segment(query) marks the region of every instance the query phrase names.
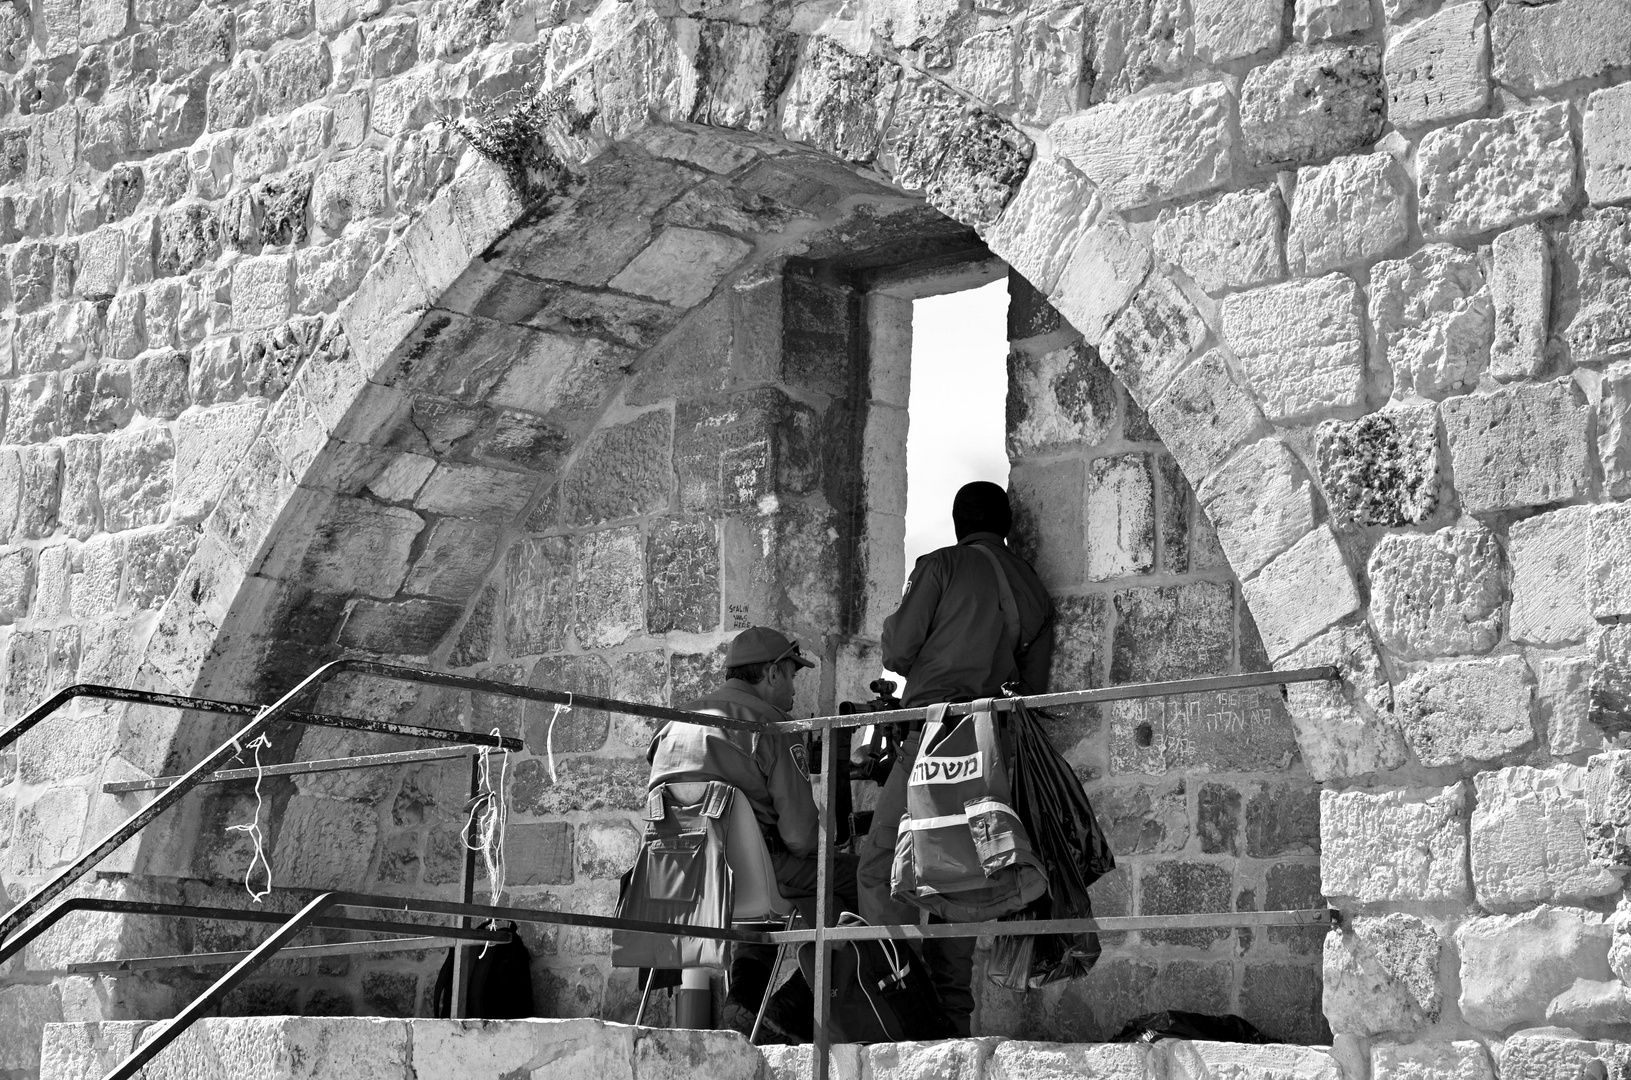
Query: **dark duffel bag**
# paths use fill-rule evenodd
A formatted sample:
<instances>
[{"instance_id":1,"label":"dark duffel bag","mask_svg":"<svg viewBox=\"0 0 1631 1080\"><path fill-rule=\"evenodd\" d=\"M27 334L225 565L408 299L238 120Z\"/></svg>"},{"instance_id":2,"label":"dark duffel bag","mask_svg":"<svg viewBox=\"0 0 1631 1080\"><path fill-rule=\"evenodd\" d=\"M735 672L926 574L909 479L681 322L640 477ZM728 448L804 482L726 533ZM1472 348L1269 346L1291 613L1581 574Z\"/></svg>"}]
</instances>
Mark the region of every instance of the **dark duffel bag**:
<instances>
[{"instance_id":1,"label":"dark duffel bag","mask_svg":"<svg viewBox=\"0 0 1631 1080\"><path fill-rule=\"evenodd\" d=\"M944 1012L926 968L916 950L904 941L872 940L840 943L834 947L831 972L830 1042L869 1043L945 1039L955 1036L955 1028ZM800 947L799 962L804 979L814 987L814 943ZM838 921L840 926L869 925L858 916L845 912Z\"/></svg>"}]
</instances>

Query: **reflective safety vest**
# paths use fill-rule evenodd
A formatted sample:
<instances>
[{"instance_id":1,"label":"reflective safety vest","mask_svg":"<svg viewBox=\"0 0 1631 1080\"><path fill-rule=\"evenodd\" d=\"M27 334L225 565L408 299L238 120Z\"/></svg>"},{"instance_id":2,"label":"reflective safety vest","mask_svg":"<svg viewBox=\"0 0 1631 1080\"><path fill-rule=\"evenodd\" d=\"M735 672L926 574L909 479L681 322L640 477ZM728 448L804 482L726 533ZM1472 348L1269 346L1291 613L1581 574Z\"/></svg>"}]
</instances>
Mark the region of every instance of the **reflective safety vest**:
<instances>
[{"instance_id":1,"label":"reflective safety vest","mask_svg":"<svg viewBox=\"0 0 1631 1080\"><path fill-rule=\"evenodd\" d=\"M892 895L896 900L920 907L951 921L983 921L1016 912L1048 892L1047 874L1010 802L1007 755L989 699L983 700L969 715L945 722L943 704L930 706L918 753L907 783L906 813L901 817L892 870Z\"/></svg>"}]
</instances>

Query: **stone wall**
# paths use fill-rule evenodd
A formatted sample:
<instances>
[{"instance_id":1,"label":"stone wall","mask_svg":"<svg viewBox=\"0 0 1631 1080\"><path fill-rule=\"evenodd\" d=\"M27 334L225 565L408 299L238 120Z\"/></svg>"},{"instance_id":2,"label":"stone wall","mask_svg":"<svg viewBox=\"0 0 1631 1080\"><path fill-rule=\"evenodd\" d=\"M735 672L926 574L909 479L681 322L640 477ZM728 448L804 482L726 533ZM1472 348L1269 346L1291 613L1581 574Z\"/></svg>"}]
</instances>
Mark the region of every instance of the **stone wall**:
<instances>
[{"instance_id":1,"label":"stone wall","mask_svg":"<svg viewBox=\"0 0 1631 1080\"><path fill-rule=\"evenodd\" d=\"M1342 686L1294 688L1287 703L1303 763L1321 790L1321 889L1354 917L1325 943L1325 1019L1387 1078L1475 1043L1554 1047L1526 1025L1564 1023L1591 1038L1620 1034L1618 854L1581 844L1588 778L1601 779L1593 836L1620 830L1613 763L1586 764L1626 727L1625 475L1631 148L1624 135L1631 31L1622 0L1511 3L1095 0L1091 5L782 4L280 3L257 7L73 1L0 11L0 221L6 268L6 407L0 476L6 715L74 678L258 697L341 649L447 664L481 602L438 577L439 555L500 520L502 536L560 541L595 572L628 560L627 524L525 526L601 427L640 419L617 403L624 367L765 261L787 256L848 199L914 193L968 227L1046 297L1125 385L1206 509L1272 664L1343 663ZM209 726L137 710L87 710L19 748L0 804L8 890L39 880L129 807L98 795L103 780L152 773L195 752ZM169 1003L131 980L62 980L7 972L0 1025L33 1033L46 1018L162 1013ZM190 875L204 802L174 831L109 861L107 870ZM467 706L340 687L331 701L429 719ZM154 932L110 918L78 930L75 947L137 950ZM527 107L472 131L497 163L471 155L438 117L497 117L518 98ZM31 1042L6 1038L0 1069L32 1071ZM99 889L182 889L111 877ZM421 428L436 402L468 411Z\"/></svg>"}]
</instances>

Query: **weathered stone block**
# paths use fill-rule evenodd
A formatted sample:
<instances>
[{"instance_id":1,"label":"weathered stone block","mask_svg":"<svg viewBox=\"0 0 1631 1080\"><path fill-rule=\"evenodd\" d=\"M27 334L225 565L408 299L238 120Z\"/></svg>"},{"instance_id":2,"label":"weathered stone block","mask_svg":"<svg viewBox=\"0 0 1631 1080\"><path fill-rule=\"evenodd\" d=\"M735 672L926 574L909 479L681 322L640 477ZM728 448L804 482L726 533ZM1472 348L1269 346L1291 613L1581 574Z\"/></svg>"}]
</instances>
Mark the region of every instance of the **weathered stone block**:
<instances>
[{"instance_id":1,"label":"weathered stone block","mask_svg":"<svg viewBox=\"0 0 1631 1080\"><path fill-rule=\"evenodd\" d=\"M1611 934L1602 914L1575 908L1542 906L1520 914L1470 918L1455 930L1455 939L1461 958L1461 1012L1470 1024L1489 1031L1501 1031L1519 1022L1544 1020L1547 1004L1579 978L1603 980L1610 978L1607 955Z\"/></svg>"},{"instance_id":2,"label":"weathered stone block","mask_svg":"<svg viewBox=\"0 0 1631 1080\"><path fill-rule=\"evenodd\" d=\"M1467 865L1467 793L1464 783L1444 788L1406 789L1378 792L1321 790L1321 889L1331 897L1350 897L1361 903L1424 901L1466 902L1472 897Z\"/></svg>"},{"instance_id":3,"label":"weathered stone block","mask_svg":"<svg viewBox=\"0 0 1631 1080\"><path fill-rule=\"evenodd\" d=\"M1293 274L1310 277L1385 255L1408 238L1409 179L1390 153L1338 157L1328 165L1299 169L1286 240L1286 259Z\"/></svg>"},{"instance_id":4,"label":"weathered stone block","mask_svg":"<svg viewBox=\"0 0 1631 1080\"><path fill-rule=\"evenodd\" d=\"M1243 583L1244 593L1271 661L1280 658L1332 624L1359 610L1360 603L1353 577L1328 526L1313 530L1268 564L1255 577Z\"/></svg>"},{"instance_id":5,"label":"weathered stone block","mask_svg":"<svg viewBox=\"0 0 1631 1080\"><path fill-rule=\"evenodd\" d=\"M1583 495L1589 470L1588 429L1590 415L1575 386L1567 378L1549 383L1514 385L1487 395L1477 394L1448 399L1440 406L1463 510L1472 513L1568 501Z\"/></svg>"},{"instance_id":6,"label":"weathered stone block","mask_svg":"<svg viewBox=\"0 0 1631 1080\"><path fill-rule=\"evenodd\" d=\"M492 561L498 545L499 524L490 521L444 518L433 525L421 551L403 584L403 590L412 594L435 596L462 602L467 599L480 583Z\"/></svg>"},{"instance_id":7,"label":"weathered stone block","mask_svg":"<svg viewBox=\"0 0 1631 1080\"><path fill-rule=\"evenodd\" d=\"M4 1047L0 1047L0 1068L31 1074L42 1064L42 1035L50 1024L59 1024L63 1020L59 993L56 986L49 984L38 985L18 984L0 989L0 1023L8 1033Z\"/></svg>"},{"instance_id":8,"label":"weathered stone block","mask_svg":"<svg viewBox=\"0 0 1631 1080\"><path fill-rule=\"evenodd\" d=\"M1102 357L1130 393L1144 400L1160 392L1178 369L1204 344L1209 330L1199 311L1165 275L1157 275L1146 280L1145 285L1110 325L1101 345Z\"/></svg>"},{"instance_id":9,"label":"weathered stone block","mask_svg":"<svg viewBox=\"0 0 1631 1080\"><path fill-rule=\"evenodd\" d=\"M275 116L285 113L322 95L330 80L332 72L331 58L327 43L319 40L292 44L268 54L261 67L261 102L266 114Z\"/></svg>"},{"instance_id":10,"label":"weathered stone block","mask_svg":"<svg viewBox=\"0 0 1631 1080\"><path fill-rule=\"evenodd\" d=\"M1268 784L1253 793L1245 803L1245 854L1257 858L1269 858L1284 855L1317 854L1319 849L1318 818L1318 789L1300 784Z\"/></svg>"},{"instance_id":11,"label":"weathered stone block","mask_svg":"<svg viewBox=\"0 0 1631 1080\"><path fill-rule=\"evenodd\" d=\"M1585 783L1586 817L1584 835L1588 852L1594 865L1607 868L1631 867L1631 752L1611 749L1593 756L1587 763Z\"/></svg>"},{"instance_id":12,"label":"weathered stone block","mask_svg":"<svg viewBox=\"0 0 1631 1080\"><path fill-rule=\"evenodd\" d=\"M533 824L514 824L508 829L505 846L506 861L509 868L508 885L569 885L573 882L574 849L572 825L565 822L544 822Z\"/></svg>"},{"instance_id":13,"label":"weathered stone block","mask_svg":"<svg viewBox=\"0 0 1631 1080\"><path fill-rule=\"evenodd\" d=\"M1631 546L1631 508L1623 504L1612 504L1598 508L1586 518L1588 542L1588 570L1587 585L1592 616L1603 620L1631 612L1631 569L1624 564Z\"/></svg>"},{"instance_id":14,"label":"weathered stone block","mask_svg":"<svg viewBox=\"0 0 1631 1080\"><path fill-rule=\"evenodd\" d=\"M982 227L986 243L1045 296L1052 292L1062 270L1074 251L1079 231L1103 209L1094 188L1076 171L1048 158L1035 162L999 219Z\"/></svg>"},{"instance_id":15,"label":"weathered stone block","mask_svg":"<svg viewBox=\"0 0 1631 1080\"><path fill-rule=\"evenodd\" d=\"M342 595L361 595L385 599L396 595L406 574L410 549L426 523L419 515L401 507L389 507L361 499L339 498L330 505L303 556L300 573L303 584L319 591Z\"/></svg>"},{"instance_id":16,"label":"weathered stone block","mask_svg":"<svg viewBox=\"0 0 1631 1080\"><path fill-rule=\"evenodd\" d=\"M211 206L199 204L187 204L162 210L158 218L158 244L154 269L159 276L183 275L211 263L220 254L220 230L217 218Z\"/></svg>"},{"instance_id":17,"label":"weathered stone block","mask_svg":"<svg viewBox=\"0 0 1631 1080\"><path fill-rule=\"evenodd\" d=\"M585 648L605 648L619 644L644 630L644 573L642 537L638 525L585 534L576 541L574 576L575 637Z\"/></svg>"},{"instance_id":18,"label":"weathered stone block","mask_svg":"<svg viewBox=\"0 0 1631 1080\"><path fill-rule=\"evenodd\" d=\"M985 1073L989 1080L1064 1080L1077 1077L1098 1076L1119 1080L1155 1075L1160 1052L1156 1047L1139 1044L1064 1044L1003 1040L995 1045ZM799 1080L792 1076L777 1076L774 1080Z\"/></svg>"},{"instance_id":19,"label":"weathered stone block","mask_svg":"<svg viewBox=\"0 0 1631 1080\"><path fill-rule=\"evenodd\" d=\"M1398 688L1399 720L1406 739L1422 764L1432 767L1470 761L1492 761L1527 746L1534 739L1533 714L1534 680L1523 660L1513 655L1432 665L1405 680Z\"/></svg>"},{"instance_id":20,"label":"weathered stone block","mask_svg":"<svg viewBox=\"0 0 1631 1080\"><path fill-rule=\"evenodd\" d=\"M1340 521L1364 525L1398 526L1420 523L1438 506L1438 447L1436 410L1428 406L1387 409L1350 422L1329 420L1319 427L1316 460L1322 487L1332 514Z\"/></svg>"},{"instance_id":21,"label":"weathered stone block","mask_svg":"<svg viewBox=\"0 0 1631 1080\"><path fill-rule=\"evenodd\" d=\"M1575 363L1591 363L1631 351L1631 208L1614 207L1585 213L1567 227L1555 252L1554 341L1559 339Z\"/></svg>"},{"instance_id":22,"label":"weathered stone block","mask_svg":"<svg viewBox=\"0 0 1631 1080\"><path fill-rule=\"evenodd\" d=\"M625 819L600 819L577 827L576 862L578 872L587 877L604 880L616 880L634 864L641 842L641 833Z\"/></svg>"},{"instance_id":23,"label":"weathered stone block","mask_svg":"<svg viewBox=\"0 0 1631 1080\"><path fill-rule=\"evenodd\" d=\"M1292 32L1298 41L1308 45L1357 33L1370 28L1372 21L1370 5L1359 0L1297 0Z\"/></svg>"},{"instance_id":24,"label":"weathered stone block","mask_svg":"<svg viewBox=\"0 0 1631 1080\"><path fill-rule=\"evenodd\" d=\"M1393 534L1383 537L1372 553L1367 567L1371 586L1371 619L1381 643L1395 654L1410 660L1457 654L1489 652L1500 636L1503 594L1500 554L1493 533L1476 523L1470 527L1445 529L1431 534Z\"/></svg>"},{"instance_id":25,"label":"weathered stone block","mask_svg":"<svg viewBox=\"0 0 1631 1080\"><path fill-rule=\"evenodd\" d=\"M1596 76L1611 66L1631 64L1631 32L1614 0L1569 0L1554 5L1504 5L1491 14L1491 43L1494 56L1494 75L1500 83L1526 96L1576 79Z\"/></svg>"},{"instance_id":26,"label":"weathered stone block","mask_svg":"<svg viewBox=\"0 0 1631 1080\"><path fill-rule=\"evenodd\" d=\"M1497 118L1471 120L1424 135L1417 152L1418 219L1428 239L1448 240L1484 232L1567 211L1576 199L1577 178L1567 103L1509 113Z\"/></svg>"},{"instance_id":27,"label":"weathered stone block","mask_svg":"<svg viewBox=\"0 0 1631 1080\"><path fill-rule=\"evenodd\" d=\"M1314 512L1311 482L1300 461L1278 440L1266 439L1247 447L1217 470L1201 487L1198 495L1205 513L1215 527L1230 564L1239 577L1250 577L1269 561L1286 550L1314 527Z\"/></svg>"},{"instance_id":28,"label":"weathered stone block","mask_svg":"<svg viewBox=\"0 0 1631 1080\"><path fill-rule=\"evenodd\" d=\"M1190 12L1174 0L1121 0L1097 5L1091 10L1094 32L1089 35L1088 69L1092 72L1090 98L1093 103L1123 99L1149 85L1175 77L1185 66L1185 43L1191 23Z\"/></svg>"},{"instance_id":29,"label":"weathered stone block","mask_svg":"<svg viewBox=\"0 0 1631 1080\"><path fill-rule=\"evenodd\" d=\"M1593 519L1588 507L1568 507L1512 523L1508 531L1507 553L1511 568L1511 602L1508 631L1514 641L1548 645L1584 640L1595 626L1590 599L1593 573L1613 572L1611 567L1595 566L1590 541Z\"/></svg>"},{"instance_id":30,"label":"weathered stone block","mask_svg":"<svg viewBox=\"0 0 1631 1080\"><path fill-rule=\"evenodd\" d=\"M644 807L649 766L643 758L616 759L581 756L558 761L558 782L552 781L545 763L533 757L515 765L514 807L524 813L547 817L578 810L635 810Z\"/></svg>"},{"instance_id":31,"label":"weathered stone block","mask_svg":"<svg viewBox=\"0 0 1631 1080\"><path fill-rule=\"evenodd\" d=\"M1545 770L1519 766L1475 776L1476 802L1471 822L1471 856L1473 881L1478 900L1487 910L1538 902L1570 902L1620 891L1620 875L1592 864L1584 837L1587 823L1587 805L1584 795L1586 769L1577 766L1561 765Z\"/></svg>"},{"instance_id":32,"label":"weathered stone block","mask_svg":"<svg viewBox=\"0 0 1631 1080\"><path fill-rule=\"evenodd\" d=\"M854 162L865 163L875 158L900 78L900 67L882 59L855 55L827 37L811 36L782 101L782 135L795 142L811 144Z\"/></svg>"},{"instance_id":33,"label":"weathered stone block","mask_svg":"<svg viewBox=\"0 0 1631 1080\"><path fill-rule=\"evenodd\" d=\"M1287 687L1287 704L1303 758L1311 776L1317 780L1363 775L1399 767L1406 759L1406 745L1392 713L1393 691L1370 636L1361 622L1339 624L1281 660L1289 667L1336 663L1344 673L1341 683L1304 683Z\"/></svg>"},{"instance_id":34,"label":"weathered stone block","mask_svg":"<svg viewBox=\"0 0 1631 1080\"><path fill-rule=\"evenodd\" d=\"M537 487L538 481L534 474L474 465L440 464L415 497L415 507L432 514L509 520L519 513Z\"/></svg>"},{"instance_id":35,"label":"weathered stone block","mask_svg":"<svg viewBox=\"0 0 1631 1080\"><path fill-rule=\"evenodd\" d=\"M338 234L351 222L378 215L384 210L386 203L385 157L378 149L364 147L347 156L327 162L315 178L311 199L313 220L329 234Z\"/></svg>"},{"instance_id":36,"label":"weathered stone block","mask_svg":"<svg viewBox=\"0 0 1631 1080\"><path fill-rule=\"evenodd\" d=\"M649 297L683 308L692 307L708 297L723 277L736 267L752 248L735 237L693 229L669 228L659 233L652 243L610 281L610 286L619 290Z\"/></svg>"},{"instance_id":37,"label":"weathered stone block","mask_svg":"<svg viewBox=\"0 0 1631 1080\"><path fill-rule=\"evenodd\" d=\"M1278 50L1282 43L1283 8L1273 0L1252 0L1235 4L1227 0L1199 0L1192 7L1192 46L1195 57L1218 67L1226 62L1268 50Z\"/></svg>"},{"instance_id":38,"label":"weathered stone block","mask_svg":"<svg viewBox=\"0 0 1631 1080\"><path fill-rule=\"evenodd\" d=\"M125 550L126 565L125 586L125 600L138 610L158 608L169 595L196 547L197 533L192 527L178 527L134 534L127 539Z\"/></svg>"},{"instance_id":39,"label":"weathered stone block","mask_svg":"<svg viewBox=\"0 0 1631 1080\"><path fill-rule=\"evenodd\" d=\"M1244 154L1253 166L1312 164L1370 144L1380 135L1385 118L1381 48L1367 45L1294 52L1249 72L1240 90L1240 120Z\"/></svg>"},{"instance_id":40,"label":"weathered stone block","mask_svg":"<svg viewBox=\"0 0 1631 1080\"><path fill-rule=\"evenodd\" d=\"M1265 425L1263 414L1249 394L1235 380L1220 352L1214 350L1190 364L1148 408L1149 418L1192 483L1201 483L1239 446L1260 431Z\"/></svg>"},{"instance_id":41,"label":"weathered stone block","mask_svg":"<svg viewBox=\"0 0 1631 1080\"><path fill-rule=\"evenodd\" d=\"M1376 1044L1370 1048L1371 1080L1494 1080L1495 1075L1488 1051L1482 1043L1472 1040L1460 1040L1447 1043L1424 1042L1407 1045Z\"/></svg>"},{"instance_id":42,"label":"weathered stone block","mask_svg":"<svg viewBox=\"0 0 1631 1080\"><path fill-rule=\"evenodd\" d=\"M190 414L179 421L176 431L174 513L179 520L202 520L226 488L228 478L242 463L245 454L260 429L266 407L263 402L251 401L242 404Z\"/></svg>"},{"instance_id":43,"label":"weathered stone block","mask_svg":"<svg viewBox=\"0 0 1631 1080\"><path fill-rule=\"evenodd\" d=\"M1631 727L1631 630L1618 624L1600 628L1596 635L1590 691L1590 720L1605 732L1616 733Z\"/></svg>"},{"instance_id":44,"label":"weathered stone block","mask_svg":"<svg viewBox=\"0 0 1631 1080\"><path fill-rule=\"evenodd\" d=\"M1231 295L1222 304L1223 329L1270 421L1283 422L1350 409L1362 402L1364 383L1364 351L1359 322L1359 291L1351 277L1334 274L1311 281L1295 281Z\"/></svg>"},{"instance_id":45,"label":"weathered stone block","mask_svg":"<svg viewBox=\"0 0 1631 1080\"><path fill-rule=\"evenodd\" d=\"M1197 582L1169 587L1126 589L1116 593L1114 600L1118 616L1113 646L1110 678L1113 683L1154 681L1179 677L1186 670L1193 674L1225 671L1229 661L1234 624L1233 589L1228 583Z\"/></svg>"},{"instance_id":46,"label":"weathered stone block","mask_svg":"<svg viewBox=\"0 0 1631 1080\"><path fill-rule=\"evenodd\" d=\"M1117 222L1081 229L1048 300L1094 347L1102 341L1110 324L1138 291L1150 269L1152 260L1147 248Z\"/></svg>"},{"instance_id":47,"label":"weathered stone block","mask_svg":"<svg viewBox=\"0 0 1631 1080\"><path fill-rule=\"evenodd\" d=\"M1537 697L1540 718L1547 730L1550 750L1554 757L1565 758L1581 753L1601 751L1604 744L1602 731L1589 721L1590 707L1590 683L1593 665L1589 657L1548 655L1535 658L1532 664L1537 680Z\"/></svg>"},{"instance_id":48,"label":"weathered stone block","mask_svg":"<svg viewBox=\"0 0 1631 1080\"><path fill-rule=\"evenodd\" d=\"M1016 127L993 113L978 110L965 120L951 139L937 175L927 185L926 193L930 205L956 220L976 224L983 224L997 219L1023 179L1034 151L1032 140Z\"/></svg>"},{"instance_id":49,"label":"weathered stone block","mask_svg":"<svg viewBox=\"0 0 1631 1080\"><path fill-rule=\"evenodd\" d=\"M1015 519L1013 538L1017 546L1033 564L1040 578L1050 590L1067 589L1082 582L1084 568L1081 553L1084 537L1085 465L1079 460L1066 460L1016 466L1011 470L1009 484Z\"/></svg>"},{"instance_id":50,"label":"weathered stone block","mask_svg":"<svg viewBox=\"0 0 1631 1080\"><path fill-rule=\"evenodd\" d=\"M1159 775L1175 772L1245 771L1262 772L1286 768L1295 758L1296 744L1281 701L1276 696L1254 690L1217 692L1181 704L1159 699L1113 703L1109 708L1111 773Z\"/></svg>"},{"instance_id":51,"label":"weathered stone block","mask_svg":"<svg viewBox=\"0 0 1631 1080\"><path fill-rule=\"evenodd\" d=\"M1448 245L1430 245L1406 259L1383 262L1373 268L1370 307L1374 356L1390 365L1396 398L1416 394L1435 398L1474 387L1487 364L1494 325L1493 305L1476 255Z\"/></svg>"},{"instance_id":52,"label":"weathered stone block","mask_svg":"<svg viewBox=\"0 0 1631 1080\"><path fill-rule=\"evenodd\" d=\"M98 483L102 503L104 527L111 532L161 523L167 517L172 491L172 463L174 451L170 432L165 427L111 435L103 441Z\"/></svg>"},{"instance_id":53,"label":"weathered stone block","mask_svg":"<svg viewBox=\"0 0 1631 1080\"><path fill-rule=\"evenodd\" d=\"M1195 203L1161 209L1151 240L1158 257L1183 269L1204 291L1217 292L1227 288L1249 286L1282 279L1287 271L1280 241L1286 227L1286 208L1278 188L1272 187L1227 193Z\"/></svg>"},{"instance_id":54,"label":"weathered stone block","mask_svg":"<svg viewBox=\"0 0 1631 1080\"><path fill-rule=\"evenodd\" d=\"M703 517L665 522L653 528L647 542L647 569L648 573L646 622L649 633L658 634L676 631L699 633L716 629L720 622L719 542L714 522Z\"/></svg>"},{"instance_id":55,"label":"weathered stone block","mask_svg":"<svg viewBox=\"0 0 1631 1080\"><path fill-rule=\"evenodd\" d=\"M12 623L26 616L30 606L34 576L35 560L33 550L21 547L7 547L0 550L0 622Z\"/></svg>"},{"instance_id":56,"label":"weathered stone block","mask_svg":"<svg viewBox=\"0 0 1631 1080\"><path fill-rule=\"evenodd\" d=\"M1148 454L1138 453L1095 459L1088 466L1083 516L1086 527L1086 575L1088 581L1101 581L1149 573L1153 569L1155 553L1155 522L1154 479Z\"/></svg>"},{"instance_id":57,"label":"weathered stone block","mask_svg":"<svg viewBox=\"0 0 1631 1080\"><path fill-rule=\"evenodd\" d=\"M235 327L242 330L268 329L286 322L291 314L292 292L291 272L293 265L293 256L277 255L242 260L234 265L232 273L232 320Z\"/></svg>"},{"instance_id":58,"label":"weathered stone block","mask_svg":"<svg viewBox=\"0 0 1631 1080\"><path fill-rule=\"evenodd\" d=\"M1332 927L1324 942L1324 1011L1334 1033L1371 1037L1389 1032L1408 1033L1438 1020L1442 1003L1437 981L1443 942L1434 927L1414 916L1395 913L1376 918L1358 917L1342 928Z\"/></svg>"},{"instance_id":59,"label":"weathered stone block","mask_svg":"<svg viewBox=\"0 0 1631 1080\"><path fill-rule=\"evenodd\" d=\"M1141 912L1152 914L1170 914L1229 911L1232 906L1232 882L1228 869L1216 863L1204 862L1162 861L1146 864L1141 869L1138 882ZM1171 944L1204 948L1229 934L1227 929L1193 929L1189 930L1146 931L1141 935L1151 944Z\"/></svg>"},{"instance_id":60,"label":"weathered stone block","mask_svg":"<svg viewBox=\"0 0 1631 1080\"><path fill-rule=\"evenodd\" d=\"M1548 1080L1555 1077L1572 1076L1589 1077L1599 1070L1607 1077L1625 1062L1624 1044L1617 1042L1596 1042L1578 1037L1574 1031L1555 1026L1518 1031L1503 1043L1499 1057L1501 1080Z\"/></svg>"},{"instance_id":61,"label":"weathered stone block","mask_svg":"<svg viewBox=\"0 0 1631 1080\"><path fill-rule=\"evenodd\" d=\"M562 483L563 523L573 526L591 526L612 520L661 511L668 507L674 475L668 451L673 438L673 418L666 409L645 413L630 423L600 430L589 439Z\"/></svg>"},{"instance_id":62,"label":"weathered stone block","mask_svg":"<svg viewBox=\"0 0 1631 1080\"><path fill-rule=\"evenodd\" d=\"M340 631L339 640L341 645L373 652L419 657L429 655L441 642L463 614L463 605L438 600L412 599L394 603L364 599L357 602L348 614Z\"/></svg>"},{"instance_id":63,"label":"weathered stone block","mask_svg":"<svg viewBox=\"0 0 1631 1080\"><path fill-rule=\"evenodd\" d=\"M1481 113L1487 106L1490 96L1486 14L1482 3L1454 4L1390 37L1382 65L1388 88L1388 119L1402 131Z\"/></svg>"},{"instance_id":64,"label":"weathered stone block","mask_svg":"<svg viewBox=\"0 0 1631 1080\"><path fill-rule=\"evenodd\" d=\"M1097 184L1101 195L1111 206L1121 211L1215 189L1227 183L1232 165L1233 139L1231 122L1236 103L1224 83L1216 82L1169 94L1157 94L1072 114L1055 123L1048 131L1058 154Z\"/></svg>"},{"instance_id":65,"label":"weathered stone block","mask_svg":"<svg viewBox=\"0 0 1631 1080\"><path fill-rule=\"evenodd\" d=\"M520 656L558 650L564 647L566 634L571 622L571 556L567 539L559 537L523 539L510 548L507 562L508 602L506 610L509 648L512 655Z\"/></svg>"},{"instance_id":66,"label":"weathered stone block","mask_svg":"<svg viewBox=\"0 0 1631 1080\"><path fill-rule=\"evenodd\" d=\"M1491 344L1490 373L1501 381L1539 376L1544 366L1551 297L1551 266L1550 247L1546 234L1539 226L1531 224L1504 232L1493 240L1489 287L1494 304L1495 334Z\"/></svg>"},{"instance_id":67,"label":"weathered stone block","mask_svg":"<svg viewBox=\"0 0 1631 1080\"><path fill-rule=\"evenodd\" d=\"M1115 419L1114 379L1093 349L1080 343L1037 355L1015 350L1008 355L1007 448L1012 458L1059 449L1072 444L1096 444L1107 440Z\"/></svg>"},{"instance_id":68,"label":"weathered stone block","mask_svg":"<svg viewBox=\"0 0 1631 1080\"><path fill-rule=\"evenodd\" d=\"M1631 94L1625 85L1596 91L1588 98L1582 121L1584 180L1587 196L1595 206L1631 200Z\"/></svg>"}]
</instances>

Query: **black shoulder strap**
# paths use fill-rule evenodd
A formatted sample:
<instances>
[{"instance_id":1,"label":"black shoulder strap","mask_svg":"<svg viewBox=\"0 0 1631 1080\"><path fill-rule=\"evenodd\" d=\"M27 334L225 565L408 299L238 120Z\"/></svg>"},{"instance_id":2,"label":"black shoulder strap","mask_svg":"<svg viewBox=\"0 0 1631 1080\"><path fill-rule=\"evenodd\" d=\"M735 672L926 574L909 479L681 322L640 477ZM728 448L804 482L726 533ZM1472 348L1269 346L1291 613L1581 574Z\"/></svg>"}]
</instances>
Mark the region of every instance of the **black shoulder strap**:
<instances>
[{"instance_id":1,"label":"black shoulder strap","mask_svg":"<svg viewBox=\"0 0 1631 1080\"><path fill-rule=\"evenodd\" d=\"M1014 643L1015 657L1023 655L1030 643L1023 641L1021 621L1012 588L1007 574L996 554L983 544L976 541L968 546L978 551L989 561L997 578L999 590L999 605L1004 617L1006 627Z\"/></svg>"}]
</instances>

